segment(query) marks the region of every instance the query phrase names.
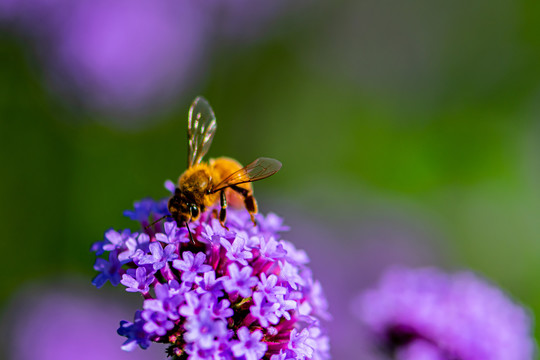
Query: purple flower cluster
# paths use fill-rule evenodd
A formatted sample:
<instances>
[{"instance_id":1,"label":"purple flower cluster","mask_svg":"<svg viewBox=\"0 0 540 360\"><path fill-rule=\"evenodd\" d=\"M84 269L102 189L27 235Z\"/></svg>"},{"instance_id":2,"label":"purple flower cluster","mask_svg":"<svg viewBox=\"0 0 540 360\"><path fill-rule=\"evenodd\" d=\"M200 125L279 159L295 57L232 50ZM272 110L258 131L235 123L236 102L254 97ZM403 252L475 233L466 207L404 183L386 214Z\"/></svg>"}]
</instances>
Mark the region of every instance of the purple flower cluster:
<instances>
[{"instance_id":1,"label":"purple flower cluster","mask_svg":"<svg viewBox=\"0 0 540 360\"><path fill-rule=\"evenodd\" d=\"M221 226L211 209L189 224L193 242L185 228L178 228L174 221L159 223L147 228L148 224L168 213L165 206L166 199L158 202L146 199L136 203L134 211L128 211L124 214L142 225L139 232L108 230L103 240L94 244L92 249L98 257L94 267L99 273L92 282L98 288L108 281L114 285L123 284L128 292L140 292L144 300L142 308L136 312L133 322L121 321L118 333L127 338L122 348L129 351L138 346L146 350L152 342L169 343L167 354L176 359L239 359L252 360L261 359L277 360L294 359L329 359L328 339L320 325L320 318L328 318L327 305L319 282L313 279L305 252L296 249L293 244L280 238L280 232L287 229L280 218L272 214L256 217L258 224L254 226L247 211L228 208L227 229Z\"/></svg>"},{"instance_id":2,"label":"purple flower cluster","mask_svg":"<svg viewBox=\"0 0 540 360\"><path fill-rule=\"evenodd\" d=\"M354 304L355 311L373 335L377 343L399 360L425 359L434 360L450 360L454 359L467 360L487 359L494 360L532 360L535 352L535 344L532 338L532 321L525 310L511 301L501 290L487 283L472 273L466 272L449 275L432 268L414 270L402 268L393 268L384 275L378 287L362 294Z\"/></svg>"}]
</instances>

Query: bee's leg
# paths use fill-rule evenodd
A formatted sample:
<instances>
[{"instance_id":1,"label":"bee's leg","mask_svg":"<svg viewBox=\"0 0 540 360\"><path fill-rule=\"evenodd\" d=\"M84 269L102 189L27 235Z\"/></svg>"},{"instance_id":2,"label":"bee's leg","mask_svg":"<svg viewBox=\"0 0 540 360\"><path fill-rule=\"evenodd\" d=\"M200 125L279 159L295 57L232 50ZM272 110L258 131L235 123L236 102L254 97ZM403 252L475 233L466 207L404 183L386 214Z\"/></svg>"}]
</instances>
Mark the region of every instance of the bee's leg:
<instances>
[{"instance_id":1,"label":"bee's leg","mask_svg":"<svg viewBox=\"0 0 540 360\"><path fill-rule=\"evenodd\" d=\"M166 218L175 218L171 215L164 215L164 216L158 219L150 224L146 226L145 226L144 230L148 230L149 228L162 220Z\"/></svg>"},{"instance_id":2,"label":"bee's leg","mask_svg":"<svg viewBox=\"0 0 540 360\"><path fill-rule=\"evenodd\" d=\"M220 223L224 228L228 230L228 229L225 225L226 218L226 214L227 202L225 194L225 189L222 189L220 193L220 201L221 207L219 215L219 219Z\"/></svg>"},{"instance_id":3,"label":"bee's leg","mask_svg":"<svg viewBox=\"0 0 540 360\"><path fill-rule=\"evenodd\" d=\"M195 242L193 236L189 227L188 222L185 222L185 227L186 227L188 231L189 237L192 243L195 244Z\"/></svg>"},{"instance_id":4,"label":"bee's leg","mask_svg":"<svg viewBox=\"0 0 540 360\"><path fill-rule=\"evenodd\" d=\"M258 211L258 208L257 203L253 195L252 191L249 190L238 186L231 186L231 189L241 194L244 198L244 203L246 208L249 213L254 226L258 225L254 216Z\"/></svg>"}]
</instances>

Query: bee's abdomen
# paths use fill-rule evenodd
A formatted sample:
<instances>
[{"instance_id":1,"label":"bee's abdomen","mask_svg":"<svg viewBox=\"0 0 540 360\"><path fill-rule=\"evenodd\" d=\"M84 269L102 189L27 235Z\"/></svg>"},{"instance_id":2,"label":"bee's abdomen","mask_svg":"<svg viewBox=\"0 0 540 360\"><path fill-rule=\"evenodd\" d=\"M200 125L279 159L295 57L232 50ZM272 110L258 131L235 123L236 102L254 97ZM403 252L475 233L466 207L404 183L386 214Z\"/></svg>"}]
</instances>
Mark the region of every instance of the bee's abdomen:
<instances>
[{"instance_id":1,"label":"bee's abdomen","mask_svg":"<svg viewBox=\"0 0 540 360\"><path fill-rule=\"evenodd\" d=\"M215 187L223 180L233 173L243 168L243 166L237 161L231 158L225 157L218 157L220 158L210 160L210 165L215 175L212 180ZM236 208L240 208L244 206L244 199L241 195L229 188L228 187L225 191L228 204L229 205ZM252 183L243 183L236 186L247 190L250 195L253 191Z\"/></svg>"},{"instance_id":2,"label":"bee's abdomen","mask_svg":"<svg viewBox=\"0 0 540 360\"><path fill-rule=\"evenodd\" d=\"M214 187L219 184L219 183L231 174L241 169L242 165L237 161L231 158L225 157L218 157L220 158L210 160L210 165L212 169L212 172L214 175L212 179Z\"/></svg>"}]
</instances>

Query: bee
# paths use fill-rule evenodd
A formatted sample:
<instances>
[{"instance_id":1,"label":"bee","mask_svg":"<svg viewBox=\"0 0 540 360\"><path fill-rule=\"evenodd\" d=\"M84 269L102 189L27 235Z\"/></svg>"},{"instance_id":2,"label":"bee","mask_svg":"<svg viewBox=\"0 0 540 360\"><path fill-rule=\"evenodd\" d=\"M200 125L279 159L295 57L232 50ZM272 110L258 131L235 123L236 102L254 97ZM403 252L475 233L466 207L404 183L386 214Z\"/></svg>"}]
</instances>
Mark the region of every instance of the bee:
<instances>
[{"instance_id":1,"label":"bee","mask_svg":"<svg viewBox=\"0 0 540 360\"><path fill-rule=\"evenodd\" d=\"M255 215L258 211L257 202L253 195L252 182L266 178L278 172L282 165L278 160L261 157L244 167L234 159L226 157L221 157L204 162L203 158L209 149L217 128L216 118L212 109L207 100L202 97L197 97L193 102L189 110L188 123L188 150L187 169L179 178L175 192L168 202L168 208L170 215L176 222L179 227L185 225L189 232L189 223L198 219L206 210L219 202L220 206L219 219L221 225L225 228L227 206L244 207L249 212L252 222L256 225Z\"/></svg>"}]
</instances>

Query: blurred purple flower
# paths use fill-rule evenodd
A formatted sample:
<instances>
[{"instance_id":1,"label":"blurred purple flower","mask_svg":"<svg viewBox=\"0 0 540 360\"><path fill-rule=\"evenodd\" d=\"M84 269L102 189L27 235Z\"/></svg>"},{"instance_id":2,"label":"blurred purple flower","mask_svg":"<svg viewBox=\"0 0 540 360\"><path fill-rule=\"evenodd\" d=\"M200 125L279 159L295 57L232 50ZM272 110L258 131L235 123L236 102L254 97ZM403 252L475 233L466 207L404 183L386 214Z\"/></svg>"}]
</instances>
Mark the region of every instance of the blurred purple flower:
<instances>
[{"instance_id":1,"label":"blurred purple flower","mask_svg":"<svg viewBox=\"0 0 540 360\"><path fill-rule=\"evenodd\" d=\"M354 303L354 310L373 335L375 342L401 360L416 359L451 359L472 360L479 359L502 360L531 360L535 352L535 345L532 335L532 320L524 309L510 300L504 292L469 272L465 272L449 275L433 268L414 269L402 268L393 268L386 272L377 288L364 292Z\"/></svg>"},{"instance_id":2,"label":"blurred purple flower","mask_svg":"<svg viewBox=\"0 0 540 360\"><path fill-rule=\"evenodd\" d=\"M423 340L417 340L408 344L397 350L396 354L396 358L400 360L424 360L422 359L431 360L447 360L447 356L438 349L436 345L427 341Z\"/></svg>"},{"instance_id":3,"label":"blurred purple flower","mask_svg":"<svg viewBox=\"0 0 540 360\"><path fill-rule=\"evenodd\" d=\"M46 75L51 86L63 99L76 105L82 104L105 115L108 121L123 122L132 126L150 118L150 114L163 111L173 106L174 100L198 81L204 73L213 50L226 40L257 40L283 7L284 1L216 0L209 1L169 0L154 1L146 0L1 0L0 5L0 21L7 24L14 24L27 37L32 40L47 69Z\"/></svg>"},{"instance_id":4,"label":"blurred purple flower","mask_svg":"<svg viewBox=\"0 0 540 360\"><path fill-rule=\"evenodd\" d=\"M45 283L41 285L29 285L5 305L0 328L0 358L8 360L70 360L94 360L98 359L109 360L149 360L163 358L164 348L156 346L146 351L135 351L129 354L121 350L122 341L110 334L118 327L117 319L125 316L132 312L130 304L121 303L109 296L101 297L91 294L74 281L61 284ZM140 331L128 323L123 323L120 330L128 339L123 347L130 348L129 339L136 339ZM142 339L140 344L144 346Z\"/></svg>"},{"instance_id":5,"label":"blurred purple flower","mask_svg":"<svg viewBox=\"0 0 540 360\"><path fill-rule=\"evenodd\" d=\"M148 117L150 113L169 107L182 91L186 91L202 75L208 48L208 38L213 25L209 14L204 12L197 2L186 0L164 0L160 1L144 0L16 0L0 3L0 19L14 24L25 35L34 41L38 53L48 69L47 76L51 87L65 99L75 104L81 104L107 115L108 120L127 122L131 125Z\"/></svg>"},{"instance_id":6,"label":"blurred purple flower","mask_svg":"<svg viewBox=\"0 0 540 360\"><path fill-rule=\"evenodd\" d=\"M105 0L80 0L70 3L71 11L51 37L53 49L51 64L59 80L64 82L70 88L75 87L90 105L106 112L117 112L135 115L139 112L168 102L180 91L187 88L203 61L203 54L205 49L208 20L193 2L185 1L118 0L113 2Z\"/></svg>"},{"instance_id":7,"label":"blurred purple flower","mask_svg":"<svg viewBox=\"0 0 540 360\"><path fill-rule=\"evenodd\" d=\"M328 319L326 299L330 305L332 318L326 325L332 346L331 353L333 359L350 359L377 360L387 359L373 350L371 340L350 311L350 301L358 295L359 291L372 285L387 267L397 264L412 266L423 266L443 261L434 249L444 244L440 240L445 238L430 221L424 221L425 217L410 211L400 213L398 205L363 200L365 208L355 203L352 207L346 198L336 197L335 202L326 204L320 203L318 208L330 211L334 215L320 219L310 210L294 204L288 199L280 200L279 198L267 199L266 205L280 209L291 228L287 236L294 240L294 245L299 248L309 249L310 268L318 280L312 282L304 280L312 301L303 303L298 312L311 311L323 319ZM289 253L284 257L287 261L305 263L305 255L297 251L294 259ZM280 241L288 253L292 248L292 243ZM323 288L326 297L321 297L316 294ZM444 254L451 254L451 250L445 249ZM283 359L288 359L287 354L283 354Z\"/></svg>"}]
</instances>

